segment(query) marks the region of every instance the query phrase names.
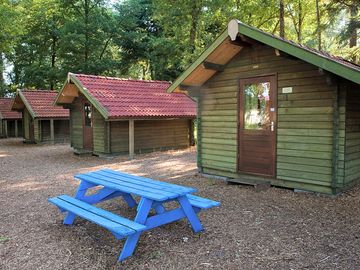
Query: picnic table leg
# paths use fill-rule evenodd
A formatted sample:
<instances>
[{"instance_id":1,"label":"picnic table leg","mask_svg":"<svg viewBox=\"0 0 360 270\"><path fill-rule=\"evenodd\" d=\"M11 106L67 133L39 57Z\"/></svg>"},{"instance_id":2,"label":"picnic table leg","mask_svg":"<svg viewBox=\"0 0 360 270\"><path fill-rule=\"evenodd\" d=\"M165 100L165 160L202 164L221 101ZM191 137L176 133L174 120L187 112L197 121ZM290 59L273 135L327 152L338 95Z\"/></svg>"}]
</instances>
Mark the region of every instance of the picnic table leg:
<instances>
[{"instance_id":1,"label":"picnic table leg","mask_svg":"<svg viewBox=\"0 0 360 270\"><path fill-rule=\"evenodd\" d=\"M92 187L93 185L83 181L82 180L77 190L75 197L76 199L80 199L84 198L88 188ZM63 223L65 225L72 225L76 217L76 216L74 213L68 212L65 217Z\"/></svg>"},{"instance_id":2,"label":"picnic table leg","mask_svg":"<svg viewBox=\"0 0 360 270\"><path fill-rule=\"evenodd\" d=\"M182 196L178 198L179 203L182 208L192 227L194 232L199 232L203 230L202 224L201 223L194 210L187 197L186 196Z\"/></svg>"},{"instance_id":3,"label":"picnic table leg","mask_svg":"<svg viewBox=\"0 0 360 270\"><path fill-rule=\"evenodd\" d=\"M149 213L151 209L153 201L149 199L145 198L142 198L138 206L138 211L134 221L140 224L145 224ZM122 261L126 258L132 255L135 249L141 233L139 232L137 233L132 235L128 237L121 253L118 260Z\"/></svg>"},{"instance_id":4,"label":"picnic table leg","mask_svg":"<svg viewBox=\"0 0 360 270\"><path fill-rule=\"evenodd\" d=\"M130 208L131 206L131 208L136 206L137 204L133 197L132 198L131 194L124 193L122 196L125 201L128 205Z\"/></svg>"},{"instance_id":5,"label":"picnic table leg","mask_svg":"<svg viewBox=\"0 0 360 270\"><path fill-rule=\"evenodd\" d=\"M159 214L165 213L166 209L165 208L161 203L155 202L153 203L153 207L158 215Z\"/></svg>"}]
</instances>

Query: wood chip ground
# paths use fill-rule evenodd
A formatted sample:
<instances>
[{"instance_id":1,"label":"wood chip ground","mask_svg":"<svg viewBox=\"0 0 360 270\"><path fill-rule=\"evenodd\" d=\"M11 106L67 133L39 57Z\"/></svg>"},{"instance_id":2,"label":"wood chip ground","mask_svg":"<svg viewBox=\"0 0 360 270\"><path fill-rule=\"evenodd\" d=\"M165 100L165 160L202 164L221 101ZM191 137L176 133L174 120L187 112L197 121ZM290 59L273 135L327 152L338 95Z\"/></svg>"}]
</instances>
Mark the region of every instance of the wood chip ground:
<instances>
[{"instance_id":1,"label":"wood chip ground","mask_svg":"<svg viewBox=\"0 0 360 270\"><path fill-rule=\"evenodd\" d=\"M130 161L125 157L109 159L94 157L80 157L73 154L70 147L66 145L45 146L33 145L24 145L19 139L2 139L0 143L0 269L170 269L360 269L360 187L358 186L335 198L307 193L295 193L291 190L272 187L264 191L255 191L253 187L238 185L227 185L224 181L207 179L197 175L195 150L174 151L141 155ZM123 263L115 262L124 241L118 241L107 231L84 220L77 220L76 225L71 227L61 225L62 216L56 208L47 202L47 198L61 194L74 194L78 182L72 179L74 174L99 169L104 167L121 170L127 172L189 186L195 187L199 190L198 194L222 202L221 207L209 210L199 214L206 231L200 234L193 234L186 221L181 221L144 233L141 238L135 255ZM103 203L104 208L132 218L136 211L127 208L121 199Z\"/></svg>"}]
</instances>

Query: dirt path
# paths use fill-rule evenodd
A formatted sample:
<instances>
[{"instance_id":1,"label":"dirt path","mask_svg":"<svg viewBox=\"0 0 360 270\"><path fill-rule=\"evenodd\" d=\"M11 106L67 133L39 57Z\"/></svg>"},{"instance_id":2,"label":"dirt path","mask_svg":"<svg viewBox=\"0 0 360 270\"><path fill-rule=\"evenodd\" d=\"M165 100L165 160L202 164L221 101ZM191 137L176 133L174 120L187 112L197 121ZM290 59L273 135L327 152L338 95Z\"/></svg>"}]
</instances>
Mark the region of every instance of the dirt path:
<instances>
[{"instance_id":1,"label":"dirt path","mask_svg":"<svg viewBox=\"0 0 360 270\"><path fill-rule=\"evenodd\" d=\"M111 159L103 159L95 157L80 157L73 155L68 145L49 146L23 145L20 140L4 139L0 141L0 269L360 269L360 188L356 187L342 196L332 198L303 193L295 193L289 190L274 188L257 193L251 187L232 185L195 176L196 172L195 151L178 151L137 156L136 160L128 161L126 157ZM201 219L206 231L195 236L185 221L170 224L143 234L141 238L135 255L123 263L116 263L116 259L124 241L118 241L106 230L83 220L78 220L73 228L61 225L62 217L57 209L47 202L47 198L64 193L73 194L77 185L72 176L76 173L99 169L104 167L110 168L195 187L199 189L199 194L220 201L223 206L201 213ZM104 208L132 217L136 213L119 200L114 200L103 204Z\"/></svg>"}]
</instances>

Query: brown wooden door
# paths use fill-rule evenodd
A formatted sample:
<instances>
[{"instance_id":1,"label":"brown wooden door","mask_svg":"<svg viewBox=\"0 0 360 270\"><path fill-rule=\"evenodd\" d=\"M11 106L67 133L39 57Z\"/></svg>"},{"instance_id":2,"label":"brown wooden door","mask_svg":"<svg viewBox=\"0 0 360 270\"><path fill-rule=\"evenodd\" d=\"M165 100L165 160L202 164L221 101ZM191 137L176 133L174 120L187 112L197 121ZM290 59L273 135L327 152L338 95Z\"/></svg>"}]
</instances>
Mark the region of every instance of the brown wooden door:
<instances>
[{"instance_id":1,"label":"brown wooden door","mask_svg":"<svg viewBox=\"0 0 360 270\"><path fill-rule=\"evenodd\" d=\"M87 150L93 150L93 126L92 111L92 107L89 103L85 102L84 102L82 108L83 106L83 148Z\"/></svg>"},{"instance_id":2,"label":"brown wooden door","mask_svg":"<svg viewBox=\"0 0 360 270\"><path fill-rule=\"evenodd\" d=\"M275 177L276 155L276 126L277 104L277 92L276 75L270 76L241 79L239 87L239 107L238 154L238 168L240 172Z\"/></svg>"}]
</instances>

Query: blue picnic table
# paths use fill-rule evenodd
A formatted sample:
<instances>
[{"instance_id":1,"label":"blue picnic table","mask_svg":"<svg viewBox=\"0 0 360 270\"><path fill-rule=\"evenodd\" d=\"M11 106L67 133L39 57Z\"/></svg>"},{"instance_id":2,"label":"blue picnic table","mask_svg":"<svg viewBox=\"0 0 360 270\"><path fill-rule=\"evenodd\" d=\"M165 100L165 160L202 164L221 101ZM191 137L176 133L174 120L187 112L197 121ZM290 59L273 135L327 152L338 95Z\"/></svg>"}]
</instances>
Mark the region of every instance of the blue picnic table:
<instances>
[{"instance_id":1,"label":"blue picnic table","mask_svg":"<svg viewBox=\"0 0 360 270\"><path fill-rule=\"evenodd\" d=\"M199 232L203 230L202 225L197 215L199 211L221 205L220 203L209 199L190 194L198 191L193 188L155 180L108 169L104 169L87 173L75 175L75 179L81 180L74 198L68 195L62 195L49 199L49 202L59 207L60 211L67 212L63 223L67 225L72 225L77 215L97 224L109 230L118 239L126 238L125 244L120 255L118 260L121 261L133 254L140 236L142 232L166 224L185 218L188 220L194 232ZM112 198L122 197L129 207L137 207L137 213L135 219L131 220L93 205ZM178 202L178 208L168 210L165 204L172 201ZM87 196L87 191L95 187L100 187L96 193ZM134 195L140 198L139 203L135 202ZM151 209L155 209L155 214L150 214Z\"/></svg>"}]
</instances>

